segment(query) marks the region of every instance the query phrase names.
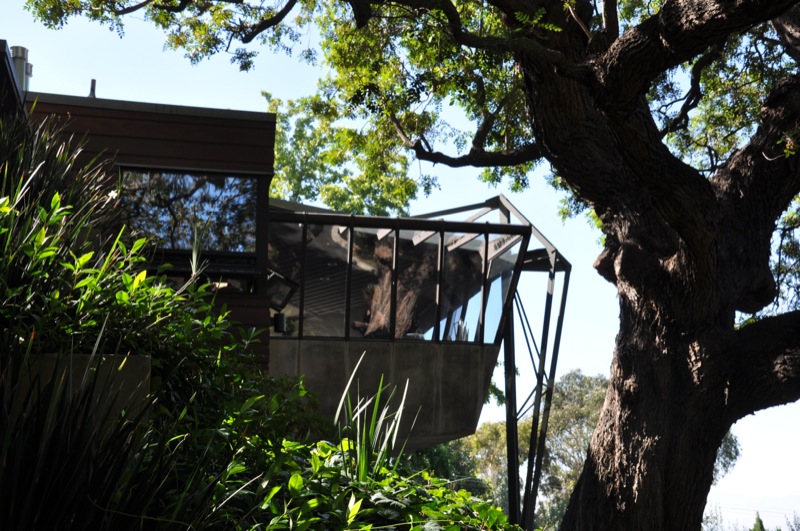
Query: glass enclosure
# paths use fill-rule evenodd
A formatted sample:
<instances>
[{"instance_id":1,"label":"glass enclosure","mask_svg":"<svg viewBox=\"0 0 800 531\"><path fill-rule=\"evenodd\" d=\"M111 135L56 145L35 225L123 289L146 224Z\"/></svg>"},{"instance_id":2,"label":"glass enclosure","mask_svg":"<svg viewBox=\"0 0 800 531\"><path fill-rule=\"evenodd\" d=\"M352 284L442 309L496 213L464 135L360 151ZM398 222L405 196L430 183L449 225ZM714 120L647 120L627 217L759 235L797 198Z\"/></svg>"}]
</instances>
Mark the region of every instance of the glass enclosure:
<instances>
[{"instance_id":1,"label":"glass enclosure","mask_svg":"<svg viewBox=\"0 0 800 531\"><path fill-rule=\"evenodd\" d=\"M530 227L484 223L454 223L437 220L404 219L394 220L309 213L300 214L270 213L269 238L269 267L297 284L299 288L283 309L287 319L286 337L325 337L358 340L362 339L496 343L500 341L499 328L521 265L522 252L530 237Z\"/></svg>"}]
</instances>

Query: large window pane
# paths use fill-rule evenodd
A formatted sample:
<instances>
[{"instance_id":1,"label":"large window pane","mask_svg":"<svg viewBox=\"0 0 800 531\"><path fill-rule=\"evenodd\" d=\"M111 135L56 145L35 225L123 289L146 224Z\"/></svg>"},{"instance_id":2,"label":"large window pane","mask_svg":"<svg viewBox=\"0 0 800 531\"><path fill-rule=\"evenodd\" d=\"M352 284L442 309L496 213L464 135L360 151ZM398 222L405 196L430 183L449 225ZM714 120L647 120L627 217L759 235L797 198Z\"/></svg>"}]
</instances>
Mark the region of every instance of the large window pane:
<instances>
[{"instance_id":1,"label":"large window pane","mask_svg":"<svg viewBox=\"0 0 800 531\"><path fill-rule=\"evenodd\" d=\"M301 223L283 222L272 222L269 227L268 251L269 269L274 271L298 286L302 285L302 275L303 257L302 238L303 232ZM286 328L283 335L296 337L299 333L300 323L299 318L300 300L301 294L298 288L292 296L282 311L286 317Z\"/></svg>"},{"instance_id":2,"label":"large window pane","mask_svg":"<svg viewBox=\"0 0 800 531\"><path fill-rule=\"evenodd\" d=\"M348 251L348 232L345 226L309 224L306 236L306 271L304 276L303 337L344 337L345 325L345 316Z\"/></svg>"},{"instance_id":3,"label":"large window pane","mask_svg":"<svg viewBox=\"0 0 800 531\"><path fill-rule=\"evenodd\" d=\"M481 294L484 238L481 234L445 233L445 250L442 293L442 308L441 339L445 341L475 341L479 325L480 310L482 305Z\"/></svg>"},{"instance_id":4,"label":"large window pane","mask_svg":"<svg viewBox=\"0 0 800 531\"><path fill-rule=\"evenodd\" d=\"M354 229L351 293L350 299L351 305L350 337L383 338L391 337L391 319L392 303L391 296L393 255L394 251L394 232L389 229L374 229L358 227Z\"/></svg>"},{"instance_id":5,"label":"large window pane","mask_svg":"<svg viewBox=\"0 0 800 531\"><path fill-rule=\"evenodd\" d=\"M431 339L436 317L436 291L438 279L437 268L437 259L439 251L439 233L432 234L428 237L418 231L400 231L397 266L397 303L395 336L399 338L416 339Z\"/></svg>"},{"instance_id":6,"label":"large window pane","mask_svg":"<svg viewBox=\"0 0 800 531\"><path fill-rule=\"evenodd\" d=\"M518 258L522 237L513 235L503 235L491 234L489 245L489 292L485 312L485 328L484 343L492 343L498 336L498 329L502 315L503 306L509 294L509 290L515 266Z\"/></svg>"},{"instance_id":7,"label":"large window pane","mask_svg":"<svg viewBox=\"0 0 800 531\"><path fill-rule=\"evenodd\" d=\"M200 238L202 250L255 253L256 199L256 179L232 176L139 170L124 170L122 175L121 200L128 226L154 240L161 247L169 249L191 249L195 238Z\"/></svg>"}]
</instances>

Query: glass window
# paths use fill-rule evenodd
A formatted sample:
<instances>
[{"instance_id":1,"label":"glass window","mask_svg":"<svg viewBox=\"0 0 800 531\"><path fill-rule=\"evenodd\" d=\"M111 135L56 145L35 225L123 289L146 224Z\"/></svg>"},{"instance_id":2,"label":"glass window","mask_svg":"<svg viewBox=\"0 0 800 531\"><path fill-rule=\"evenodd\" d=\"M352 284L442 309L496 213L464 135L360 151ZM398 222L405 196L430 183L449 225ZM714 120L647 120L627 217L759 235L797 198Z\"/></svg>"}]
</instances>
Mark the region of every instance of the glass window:
<instances>
[{"instance_id":1,"label":"glass window","mask_svg":"<svg viewBox=\"0 0 800 531\"><path fill-rule=\"evenodd\" d=\"M490 234L488 259L489 265L489 289L484 317L485 324L484 343L491 343L496 340L504 304L508 295L511 282L520 251L522 237L517 235L508 235Z\"/></svg>"},{"instance_id":2,"label":"glass window","mask_svg":"<svg viewBox=\"0 0 800 531\"><path fill-rule=\"evenodd\" d=\"M129 169L122 172L121 199L128 227L156 241L161 248L177 250L190 250L196 237L200 237L202 250L249 253L255 252L256 217L256 179L223 175Z\"/></svg>"},{"instance_id":3,"label":"glass window","mask_svg":"<svg viewBox=\"0 0 800 531\"><path fill-rule=\"evenodd\" d=\"M303 337L345 337L345 316L348 254L349 244L347 227L335 225L309 224L306 235L303 312Z\"/></svg>"},{"instance_id":4,"label":"glass window","mask_svg":"<svg viewBox=\"0 0 800 531\"><path fill-rule=\"evenodd\" d=\"M269 228L268 250L269 268L295 284L299 286L302 282L303 251L302 244L303 227L301 223L291 222L272 222ZM284 335L296 337L299 333L300 324L299 315L301 294L299 288L294 293L282 311L286 318L286 323Z\"/></svg>"},{"instance_id":5,"label":"glass window","mask_svg":"<svg viewBox=\"0 0 800 531\"><path fill-rule=\"evenodd\" d=\"M353 240L352 275L350 300L351 308L350 337L383 338L391 338L391 326L392 304L391 294L393 278L392 271L395 235L391 229L375 229L355 227Z\"/></svg>"},{"instance_id":6,"label":"glass window","mask_svg":"<svg viewBox=\"0 0 800 531\"><path fill-rule=\"evenodd\" d=\"M427 239L421 232L402 230L400 234L397 265L397 304L395 337L410 339L431 339L436 317L437 286L438 282L437 264L439 249L439 234L430 232Z\"/></svg>"},{"instance_id":7,"label":"glass window","mask_svg":"<svg viewBox=\"0 0 800 531\"><path fill-rule=\"evenodd\" d=\"M478 341L482 297L482 279L484 236L477 234L445 233L445 252L443 268L442 305L442 320L440 324L440 338L444 341Z\"/></svg>"}]
</instances>

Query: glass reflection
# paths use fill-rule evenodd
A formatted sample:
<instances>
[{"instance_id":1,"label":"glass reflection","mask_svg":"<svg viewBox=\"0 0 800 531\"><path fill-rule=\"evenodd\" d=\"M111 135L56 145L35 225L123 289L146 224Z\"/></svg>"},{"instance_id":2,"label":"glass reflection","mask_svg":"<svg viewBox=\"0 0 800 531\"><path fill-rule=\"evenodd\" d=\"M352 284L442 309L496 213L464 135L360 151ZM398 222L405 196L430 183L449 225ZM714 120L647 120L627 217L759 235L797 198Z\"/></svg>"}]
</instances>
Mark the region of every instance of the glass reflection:
<instances>
[{"instance_id":1,"label":"glass reflection","mask_svg":"<svg viewBox=\"0 0 800 531\"><path fill-rule=\"evenodd\" d=\"M162 172L157 171L123 170L120 198L127 226L155 241L159 247L177 250L191 250L195 238L199 236L202 250L255 253L256 200L256 179L221 175Z\"/></svg>"},{"instance_id":2,"label":"glass reflection","mask_svg":"<svg viewBox=\"0 0 800 531\"><path fill-rule=\"evenodd\" d=\"M306 269L304 276L303 324L303 335L318 337L344 337L345 327L345 314L344 309L347 302L346 286L349 242L348 237L349 233L345 227L333 225L309 224L305 239Z\"/></svg>"},{"instance_id":3,"label":"glass reflection","mask_svg":"<svg viewBox=\"0 0 800 531\"><path fill-rule=\"evenodd\" d=\"M494 342L497 338L504 304L508 295L514 271L519 255L521 244L521 236L491 234L489 242L489 286L486 306L484 314L485 330L484 343Z\"/></svg>"},{"instance_id":4,"label":"glass reflection","mask_svg":"<svg viewBox=\"0 0 800 531\"><path fill-rule=\"evenodd\" d=\"M442 320L440 324L440 339L444 341L475 341L476 333L479 329L479 319L482 303L481 299L483 254L484 241L483 236L477 234L445 233L445 249L442 294Z\"/></svg>"},{"instance_id":5,"label":"glass reflection","mask_svg":"<svg viewBox=\"0 0 800 531\"><path fill-rule=\"evenodd\" d=\"M300 223L274 222L270 224L268 244L268 252L269 268L299 285L302 284L303 244L303 227ZM286 325L283 336L298 337L300 326L300 290L297 290L282 311L286 317Z\"/></svg>"},{"instance_id":6,"label":"glass reflection","mask_svg":"<svg viewBox=\"0 0 800 531\"><path fill-rule=\"evenodd\" d=\"M391 229L373 229L356 227L353 232L353 252L351 290L351 337L380 338L392 338L391 328L392 322L392 270L395 235Z\"/></svg>"},{"instance_id":7,"label":"glass reflection","mask_svg":"<svg viewBox=\"0 0 800 531\"><path fill-rule=\"evenodd\" d=\"M436 267L439 250L439 240L438 233L427 238L417 231L402 230L400 234L397 265L398 270L396 323L395 338L418 339L431 338L436 316L437 269Z\"/></svg>"}]
</instances>

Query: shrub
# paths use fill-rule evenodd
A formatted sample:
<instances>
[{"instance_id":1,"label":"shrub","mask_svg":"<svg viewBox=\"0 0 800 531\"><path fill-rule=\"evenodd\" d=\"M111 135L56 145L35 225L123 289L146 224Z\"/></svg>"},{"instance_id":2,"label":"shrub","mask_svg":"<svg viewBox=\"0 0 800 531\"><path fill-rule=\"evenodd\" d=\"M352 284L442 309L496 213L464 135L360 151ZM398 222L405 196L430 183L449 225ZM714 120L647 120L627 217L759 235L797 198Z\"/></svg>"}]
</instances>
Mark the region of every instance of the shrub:
<instances>
[{"instance_id":1,"label":"shrub","mask_svg":"<svg viewBox=\"0 0 800 531\"><path fill-rule=\"evenodd\" d=\"M20 117L0 119L0 322L2 329L0 359L0 529L227 529L426 529L511 529L501 511L422 472L407 479L396 472L388 437L374 437L384 415L375 406L361 423L351 414L347 437L334 444L333 422L319 420L301 381L267 378L247 356L247 343L258 340L256 332L233 331L224 311L216 311L208 287L191 284L175 290L144 269L146 241L132 240L115 226L115 186L104 165L76 167L77 153L64 142L62 130L47 120L36 124ZM152 355L154 370L148 404L141 412L124 411L121 415L95 396L104 384L91 369L75 388L68 382L73 354L92 354L98 369L103 354ZM31 379L30 367L46 353L56 355L55 379Z\"/></svg>"}]
</instances>

